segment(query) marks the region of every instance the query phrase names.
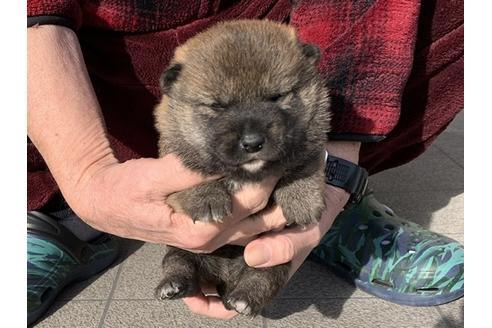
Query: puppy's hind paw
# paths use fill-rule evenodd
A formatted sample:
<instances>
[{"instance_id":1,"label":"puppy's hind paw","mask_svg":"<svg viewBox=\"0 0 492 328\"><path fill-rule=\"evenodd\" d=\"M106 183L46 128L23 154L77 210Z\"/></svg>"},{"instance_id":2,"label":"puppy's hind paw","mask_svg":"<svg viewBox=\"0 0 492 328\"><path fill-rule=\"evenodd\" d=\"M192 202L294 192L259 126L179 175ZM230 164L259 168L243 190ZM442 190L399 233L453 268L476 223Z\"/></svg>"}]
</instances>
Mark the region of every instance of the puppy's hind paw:
<instances>
[{"instance_id":1,"label":"puppy's hind paw","mask_svg":"<svg viewBox=\"0 0 492 328\"><path fill-rule=\"evenodd\" d=\"M186 286L182 283L175 281L169 281L167 282L161 282L159 285L155 290L155 297L159 300L166 300L178 298L185 296L186 290Z\"/></svg>"},{"instance_id":2,"label":"puppy's hind paw","mask_svg":"<svg viewBox=\"0 0 492 328\"><path fill-rule=\"evenodd\" d=\"M247 301L233 298L228 298L223 302L226 309L230 310L234 310L240 314L250 316L254 316L258 313L253 313L253 311L250 305Z\"/></svg>"}]
</instances>

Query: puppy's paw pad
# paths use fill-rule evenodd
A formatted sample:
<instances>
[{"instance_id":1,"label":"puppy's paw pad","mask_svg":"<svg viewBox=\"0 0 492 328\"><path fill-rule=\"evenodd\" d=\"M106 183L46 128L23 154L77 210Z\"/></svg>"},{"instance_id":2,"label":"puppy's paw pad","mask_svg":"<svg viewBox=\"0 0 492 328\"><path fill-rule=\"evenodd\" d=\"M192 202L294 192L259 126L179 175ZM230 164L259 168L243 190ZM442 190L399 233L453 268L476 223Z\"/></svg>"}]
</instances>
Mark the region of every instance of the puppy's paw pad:
<instances>
[{"instance_id":1,"label":"puppy's paw pad","mask_svg":"<svg viewBox=\"0 0 492 328\"><path fill-rule=\"evenodd\" d=\"M231 298L230 298L225 301L225 307L230 310L234 310L239 313L243 315L252 315L251 307L249 306L248 302L247 302L243 300L238 300Z\"/></svg>"},{"instance_id":2,"label":"puppy's paw pad","mask_svg":"<svg viewBox=\"0 0 492 328\"><path fill-rule=\"evenodd\" d=\"M184 285L178 282L164 282L166 283L162 283L156 288L155 293L155 297L159 300L163 300L172 299L180 296L184 293L185 287Z\"/></svg>"}]
</instances>

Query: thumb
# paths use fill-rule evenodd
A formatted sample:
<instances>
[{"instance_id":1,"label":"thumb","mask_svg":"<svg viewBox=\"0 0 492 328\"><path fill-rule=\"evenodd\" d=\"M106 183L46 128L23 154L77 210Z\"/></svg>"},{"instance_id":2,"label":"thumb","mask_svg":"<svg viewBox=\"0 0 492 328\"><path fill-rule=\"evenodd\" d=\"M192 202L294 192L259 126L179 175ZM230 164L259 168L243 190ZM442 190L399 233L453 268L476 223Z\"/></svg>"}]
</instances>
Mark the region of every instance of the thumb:
<instances>
[{"instance_id":1,"label":"thumb","mask_svg":"<svg viewBox=\"0 0 492 328\"><path fill-rule=\"evenodd\" d=\"M287 228L280 232L270 233L256 239L248 244L245 249L244 257L246 262L249 266L261 268L273 266L289 262L299 254L310 250L316 246L321 237L321 232L317 223L307 227L301 227Z\"/></svg>"}]
</instances>

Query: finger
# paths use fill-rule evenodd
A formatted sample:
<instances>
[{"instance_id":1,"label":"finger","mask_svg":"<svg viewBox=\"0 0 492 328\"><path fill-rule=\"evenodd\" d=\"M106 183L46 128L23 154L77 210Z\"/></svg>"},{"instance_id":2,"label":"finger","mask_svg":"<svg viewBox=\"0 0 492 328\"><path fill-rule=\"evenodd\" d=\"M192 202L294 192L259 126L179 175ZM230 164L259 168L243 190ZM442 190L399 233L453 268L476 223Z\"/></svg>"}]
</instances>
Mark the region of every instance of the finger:
<instances>
[{"instance_id":1,"label":"finger","mask_svg":"<svg viewBox=\"0 0 492 328\"><path fill-rule=\"evenodd\" d=\"M252 237L248 237L235 240L232 241L226 244L241 246L245 247L252 241L258 237L254 236Z\"/></svg>"},{"instance_id":2,"label":"finger","mask_svg":"<svg viewBox=\"0 0 492 328\"><path fill-rule=\"evenodd\" d=\"M208 252L215 250L218 246L215 247L213 241L216 236L224 229L220 223L208 222L194 221L186 215L182 213L173 212L170 216L170 224L168 227L168 232L171 232L168 242L166 244L185 249L195 253Z\"/></svg>"},{"instance_id":3,"label":"finger","mask_svg":"<svg viewBox=\"0 0 492 328\"><path fill-rule=\"evenodd\" d=\"M215 176L205 177L199 173L186 168L180 158L174 154L168 154L161 158L157 159L149 159L147 173L147 177L153 184L154 188L166 195L192 187L201 183L219 178L219 176Z\"/></svg>"},{"instance_id":4,"label":"finger","mask_svg":"<svg viewBox=\"0 0 492 328\"><path fill-rule=\"evenodd\" d=\"M233 243L239 240L244 240L258 235L262 233L270 231L284 227L286 223L286 219L283 215L282 209L278 206L273 206L273 207L262 211L252 216L242 220L231 226L221 233L214 239L214 243L221 245Z\"/></svg>"},{"instance_id":5,"label":"finger","mask_svg":"<svg viewBox=\"0 0 492 328\"><path fill-rule=\"evenodd\" d=\"M268 233L254 240L246 246L244 256L247 264L254 267L267 267L282 264L290 261L299 254L308 254L310 250L318 244L322 237L328 230L337 216L343 209L345 202L343 198L339 198L338 194L327 188L325 192L326 209L323 213L319 222L306 227L297 226L277 232Z\"/></svg>"},{"instance_id":6,"label":"finger","mask_svg":"<svg viewBox=\"0 0 492 328\"><path fill-rule=\"evenodd\" d=\"M212 296L211 297L207 297L203 295L195 295L197 296L187 297L183 298L183 300L190 310L194 313L218 319L224 319L226 320L231 319L238 314L236 311L230 310L226 310L220 298Z\"/></svg>"},{"instance_id":7,"label":"finger","mask_svg":"<svg viewBox=\"0 0 492 328\"><path fill-rule=\"evenodd\" d=\"M254 240L246 246L244 255L246 263L250 266L257 267L269 267L289 262L298 254L307 249L311 249L318 244L321 237L320 229L318 224L314 224L307 227L297 227L285 229L280 232L269 233Z\"/></svg>"},{"instance_id":8,"label":"finger","mask_svg":"<svg viewBox=\"0 0 492 328\"><path fill-rule=\"evenodd\" d=\"M245 218L265 208L272 192L275 186L278 181L278 177L270 176L257 183L250 183L242 186L240 190L232 196L232 218L233 216L232 222L236 222Z\"/></svg>"}]
</instances>

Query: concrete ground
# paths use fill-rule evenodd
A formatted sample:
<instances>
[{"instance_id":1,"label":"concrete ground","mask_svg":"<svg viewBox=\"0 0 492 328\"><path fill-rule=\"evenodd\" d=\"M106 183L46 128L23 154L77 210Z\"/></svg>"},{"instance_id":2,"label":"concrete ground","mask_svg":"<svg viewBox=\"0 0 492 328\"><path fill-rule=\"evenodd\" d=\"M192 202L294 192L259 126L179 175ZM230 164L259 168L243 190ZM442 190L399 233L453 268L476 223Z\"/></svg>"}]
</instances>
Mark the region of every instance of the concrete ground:
<instances>
[{"instance_id":1,"label":"concrete ground","mask_svg":"<svg viewBox=\"0 0 492 328\"><path fill-rule=\"evenodd\" d=\"M274 327L379 327L396 328L400 327L437 328L463 327L464 299L441 306L420 308L396 305L374 297L359 290L335 276L323 266L310 262L304 264L278 298L264 311L263 315L253 319L238 317L230 321L212 320L192 314L181 301L162 303L154 300L152 293L159 280L159 264L162 258L164 247L136 242L125 242L126 254L123 261L97 277L73 286L60 296L48 314L38 323L36 327L182 327ZM434 231L463 242L464 215L463 211L464 195L464 142L463 113L461 113L426 153L410 164L375 175L370 180L378 199L392 208L401 216L412 220Z\"/></svg>"}]
</instances>

